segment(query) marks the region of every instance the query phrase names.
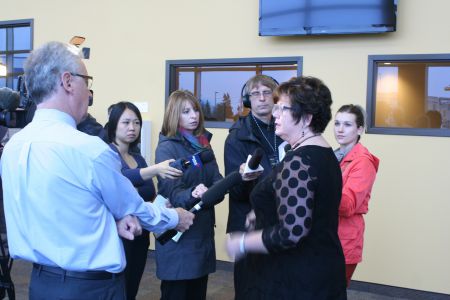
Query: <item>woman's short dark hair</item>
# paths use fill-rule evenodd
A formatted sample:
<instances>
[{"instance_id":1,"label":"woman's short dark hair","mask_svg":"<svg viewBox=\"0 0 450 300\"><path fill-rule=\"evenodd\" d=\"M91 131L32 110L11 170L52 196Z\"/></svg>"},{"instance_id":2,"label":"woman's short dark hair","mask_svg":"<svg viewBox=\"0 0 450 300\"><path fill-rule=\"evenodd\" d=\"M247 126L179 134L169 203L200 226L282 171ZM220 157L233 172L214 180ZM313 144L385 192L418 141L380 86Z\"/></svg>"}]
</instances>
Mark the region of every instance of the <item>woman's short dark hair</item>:
<instances>
[{"instance_id":1,"label":"woman's short dark hair","mask_svg":"<svg viewBox=\"0 0 450 300\"><path fill-rule=\"evenodd\" d=\"M299 77L295 77L279 86L275 91L274 96L274 103L278 102L280 95L284 94L288 96L290 100L291 109L290 111L297 124L299 123L302 118L309 114L312 115L310 126L313 133L322 133L325 129L332 117L331 110L332 99L330 90L320 79L313 77L307 77L301 76Z\"/></svg>"},{"instance_id":2,"label":"woman's short dark hair","mask_svg":"<svg viewBox=\"0 0 450 300\"><path fill-rule=\"evenodd\" d=\"M129 109L135 113L139 120L142 127L142 118L141 114L139 110L133 103L129 102L123 102L119 102L113 105L109 116L108 125L108 143L115 143L116 131L118 124L120 118L125 110ZM129 149L132 149L137 146L140 142L141 132L139 132L138 137L134 142L130 143Z\"/></svg>"}]
</instances>

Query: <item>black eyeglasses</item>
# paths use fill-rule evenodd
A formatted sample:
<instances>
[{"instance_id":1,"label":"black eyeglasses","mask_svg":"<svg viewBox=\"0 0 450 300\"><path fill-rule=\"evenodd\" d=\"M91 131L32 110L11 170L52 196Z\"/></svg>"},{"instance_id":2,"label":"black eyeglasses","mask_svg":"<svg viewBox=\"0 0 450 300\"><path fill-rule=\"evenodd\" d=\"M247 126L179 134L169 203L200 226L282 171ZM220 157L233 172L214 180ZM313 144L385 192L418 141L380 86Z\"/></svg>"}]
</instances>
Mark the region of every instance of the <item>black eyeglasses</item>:
<instances>
[{"instance_id":1,"label":"black eyeglasses","mask_svg":"<svg viewBox=\"0 0 450 300\"><path fill-rule=\"evenodd\" d=\"M93 82L93 77L91 76L75 73L69 73L73 76L75 76L80 77L84 79L87 86L89 90L90 89L91 89Z\"/></svg>"}]
</instances>

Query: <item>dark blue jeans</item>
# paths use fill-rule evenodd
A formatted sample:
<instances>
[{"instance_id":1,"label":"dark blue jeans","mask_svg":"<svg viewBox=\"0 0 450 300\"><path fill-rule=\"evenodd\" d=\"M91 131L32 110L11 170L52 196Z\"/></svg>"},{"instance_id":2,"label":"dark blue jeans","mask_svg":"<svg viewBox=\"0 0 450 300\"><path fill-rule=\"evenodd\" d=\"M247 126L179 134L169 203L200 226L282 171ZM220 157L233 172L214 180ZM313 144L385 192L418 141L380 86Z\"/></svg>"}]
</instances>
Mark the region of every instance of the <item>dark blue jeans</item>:
<instances>
[{"instance_id":1,"label":"dark blue jeans","mask_svg":"<svg viewBox=\"0 0 450 300\"><path fill-rule=\"evenodd\" d=\"M89 279L82 279L59 275L50 273L33 268L31 275L29 290L29 299L32 300L102 300L126 300L124 277L123 275L110 279L93 280Z\"/></svg>"}]
</instances>

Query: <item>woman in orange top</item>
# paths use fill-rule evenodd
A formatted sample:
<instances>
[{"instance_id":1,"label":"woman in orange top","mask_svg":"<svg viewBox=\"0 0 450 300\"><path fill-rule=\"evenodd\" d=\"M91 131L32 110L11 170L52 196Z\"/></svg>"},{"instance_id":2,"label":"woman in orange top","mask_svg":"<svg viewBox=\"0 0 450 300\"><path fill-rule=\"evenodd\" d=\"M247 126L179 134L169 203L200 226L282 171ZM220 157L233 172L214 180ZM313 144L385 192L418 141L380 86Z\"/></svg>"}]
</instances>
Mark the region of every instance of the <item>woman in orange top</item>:
<instances>
[{"instance_id":1,"label":"woman in orange top","mask_svg":"<svg viewBox=\"0 0 450 300\"><path fill-rule=\"evenodd\" d=\"M338 233L344 252L346 263L346 268L347 286L349 284L354 271L358 263L362 261L363 239L365 225L363 215L368 212L368 203L370 199L372 187L374 183L379 164L379 159L370 153L359 141L365 125L364 110L359 106L350 104L342 106L338 111L335 117L335 125L334 127L335 137L340 146L335 152L336 156L340 163L343 179L343 187L342 196L339 209L339 222Z\"/></svg>"}]
</instances>

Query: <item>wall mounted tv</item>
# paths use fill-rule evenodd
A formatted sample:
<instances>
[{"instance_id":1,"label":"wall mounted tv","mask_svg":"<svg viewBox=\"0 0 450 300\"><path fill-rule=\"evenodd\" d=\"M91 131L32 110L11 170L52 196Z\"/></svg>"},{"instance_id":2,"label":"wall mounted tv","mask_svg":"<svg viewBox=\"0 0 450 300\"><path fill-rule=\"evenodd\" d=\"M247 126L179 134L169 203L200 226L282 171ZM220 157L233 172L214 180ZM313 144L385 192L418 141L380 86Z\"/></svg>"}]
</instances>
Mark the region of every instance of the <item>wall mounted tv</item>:
<instances>
[{"instance_id":1,"label":"wall mounted tv","mask_svg":"<svg viewBox=\"0 0 450 300\"><path fill-rule=\"evenodd\" d=\"M264 36L318 35L353 34L391 32L396 30L396 22L397 4L398 0L260 0L259 23L259 35Z\"/></svg>"}]
</instances>

